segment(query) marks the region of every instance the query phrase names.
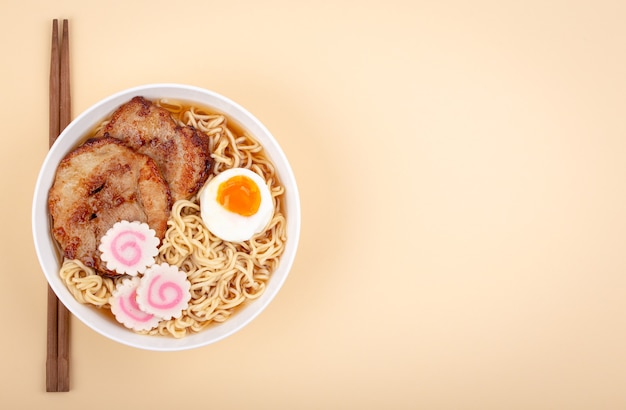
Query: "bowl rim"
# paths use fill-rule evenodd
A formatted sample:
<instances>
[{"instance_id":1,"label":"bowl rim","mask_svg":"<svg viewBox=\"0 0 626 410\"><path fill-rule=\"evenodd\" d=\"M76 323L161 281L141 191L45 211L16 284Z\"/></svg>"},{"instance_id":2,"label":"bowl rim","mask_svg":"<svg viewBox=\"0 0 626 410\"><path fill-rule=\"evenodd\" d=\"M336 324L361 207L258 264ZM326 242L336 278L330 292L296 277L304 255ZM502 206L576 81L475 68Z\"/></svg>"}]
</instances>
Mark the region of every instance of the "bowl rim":
<instances>
[{"instance_id":1,"label":"bowl rim","mask_svg":"<svg viewBox=\"0 0 626 410\"><path fill-rule=\"evenodd\" d=\"M61 133L47 153L39 171L34 190L31 218L33 238L38 261L49 286L69 311L88 327L107 338L125 345L145 350L160 351L180 351L201 347L220 341L244 328L266 309L282 287L292 268L299 244L301 225L301 207L299 193L292 167L278 142L262 122L241 105L219 93L196 86L176 83L149 83L124 89L99 100L80 113ZM60 267L60 256L54 255L56 244L51 234L47 209L47 196L59 162L95 124L109 116L116 108L136 95L142 95L147 98L171 98L206 106L233 117L238 124L256 138L262 144L266 154L276 166L281 181L285 188L288 239L279 265L268 282L265 291L259 298L249 302L225 322L213 325L203 331L181 338L140 335L127 329L92 306L80 304L69 291L58 274L58 267L50 267L51 256ZM71 135L77 136L70 140Z\"/></svg>"}]
</instances>

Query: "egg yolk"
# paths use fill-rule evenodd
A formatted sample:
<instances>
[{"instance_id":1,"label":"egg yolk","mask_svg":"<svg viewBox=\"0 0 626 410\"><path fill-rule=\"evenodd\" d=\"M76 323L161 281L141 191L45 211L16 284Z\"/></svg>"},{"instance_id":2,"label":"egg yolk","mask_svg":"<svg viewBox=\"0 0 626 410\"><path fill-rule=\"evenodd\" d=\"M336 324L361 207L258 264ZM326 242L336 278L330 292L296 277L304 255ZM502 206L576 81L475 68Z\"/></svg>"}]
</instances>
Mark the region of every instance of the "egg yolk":
<instances>
[{"instance_id":1,"label":"egg yolk","mask_svg":"<svg viewBox=\"0 0 626 410\"><path fill-rule=\"evenodd\" d=\"M261 201L261 196L260 191L255 182L247 176L238 175L230 178L219 185L217 193L217 200L220 205L229 211L244 216L249 216L253 215L258 211Z\"/></svg>"}]
</instances>

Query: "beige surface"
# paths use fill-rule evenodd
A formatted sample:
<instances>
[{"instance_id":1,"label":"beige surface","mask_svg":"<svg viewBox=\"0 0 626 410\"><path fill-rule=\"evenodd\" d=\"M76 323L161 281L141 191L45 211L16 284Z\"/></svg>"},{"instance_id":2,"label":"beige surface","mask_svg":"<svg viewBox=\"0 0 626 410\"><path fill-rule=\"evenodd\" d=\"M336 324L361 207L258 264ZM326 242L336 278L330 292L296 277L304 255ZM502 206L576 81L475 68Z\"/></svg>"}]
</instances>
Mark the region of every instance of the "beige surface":
<instances>
[{"instance_id":1,"label":"beige surface","mask_svg":"<svg viewBox=\"0 0 626 410\"><path fill-rule=\"evenodd\" d=\"M8 0L0 2L2 63L0 81L2 227L0 304L6 323L0 339L0 407L66 409L149 408L234 408L619 409L626 408L626 228L624 178L626 171L626 56L626 3L605 1L444 1L271 1L108 2ZM30 230L30 206L36 175L47 150L47 98L51 18L70 18L74 115L110 93L147 82L180 82L217 90L247 107L268 126L288 154L300 186L303 214L301 244L295 266L281 293L263 314L248 327L228 339L198 350L167 354L141 351L108 341L75 320L72 324L71 393L44 393L46 283L37 263Z\"/></svg>"}]
</instances>

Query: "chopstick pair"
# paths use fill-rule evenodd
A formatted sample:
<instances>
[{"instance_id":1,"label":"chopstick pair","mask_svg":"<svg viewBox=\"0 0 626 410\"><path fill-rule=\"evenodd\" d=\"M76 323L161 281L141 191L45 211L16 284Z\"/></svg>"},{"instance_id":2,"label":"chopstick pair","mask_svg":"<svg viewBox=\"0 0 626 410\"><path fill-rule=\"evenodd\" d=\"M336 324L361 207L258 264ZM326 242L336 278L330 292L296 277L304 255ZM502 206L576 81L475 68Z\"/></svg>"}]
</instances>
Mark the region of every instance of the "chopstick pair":
<instances>
[{"instance_id":1,"label":"chopstick pair","mask_svg":"<svg viewBox=\"0 0 626 410\"><path fill-rule=\"evenodd\" d=\"M63 20L62 35L59 39L59 28L58 19L53 19L51 52L49 104L50 108L49 117L49 146L51 147L60 133L71 121L71 107L69 69L69 24L67 19ZM52 289L48 285L47 322L47 349L46 372L46 392L69 392L69 332L70 314L66 307L60 302Z\"/></svg>"}]
</instances>

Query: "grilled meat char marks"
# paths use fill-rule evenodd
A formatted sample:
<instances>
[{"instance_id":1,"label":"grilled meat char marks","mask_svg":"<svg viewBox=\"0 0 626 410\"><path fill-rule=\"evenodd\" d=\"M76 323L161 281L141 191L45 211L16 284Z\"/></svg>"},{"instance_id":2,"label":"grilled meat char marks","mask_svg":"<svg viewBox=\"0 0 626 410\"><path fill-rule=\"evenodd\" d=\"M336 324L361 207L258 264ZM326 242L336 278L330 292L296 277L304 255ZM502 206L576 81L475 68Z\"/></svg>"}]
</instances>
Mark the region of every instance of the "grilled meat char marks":
<instances>
[{"instance_id":1,"label":"grilled meat char marks","mask_svg":"<svg viewBox=\"0 0 626 410\"><path fill-rule=\"evenodd\" d=\"M113 137L122 141L131 148L154 159L170 188L173 201L191 198L202 186L208 177L210 168L210 155L208 145L208 137L194 128L186 126L182 127L177 125L168 111L155 105L139 95L116 110L107 125L100 131L100 135Z\"/></svg>"},{"instance_id":2,"label":"grilled meat char marks","mask_svg":"<svg viewBox=\"0 0 626 410\"><path fill-rule=\"evenodd\" d=\"M155 231L158 238L163 239L172 204L169 186L160 173L154 160L129 148L117 139L105 137L89 140L68 154L60 163L56 173L54 182L49 193L49 209L52 220L52 233L63 249L65 258L81 260L84 264L106 275L117 275L107 270L105 265L101 260L98 248L101 237L117 222L123 220L146 222Z\"/></svg>"}]
</instances>

